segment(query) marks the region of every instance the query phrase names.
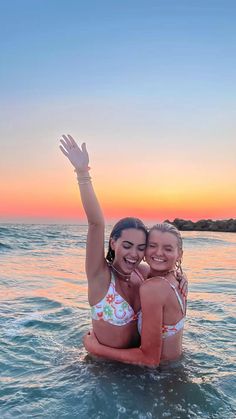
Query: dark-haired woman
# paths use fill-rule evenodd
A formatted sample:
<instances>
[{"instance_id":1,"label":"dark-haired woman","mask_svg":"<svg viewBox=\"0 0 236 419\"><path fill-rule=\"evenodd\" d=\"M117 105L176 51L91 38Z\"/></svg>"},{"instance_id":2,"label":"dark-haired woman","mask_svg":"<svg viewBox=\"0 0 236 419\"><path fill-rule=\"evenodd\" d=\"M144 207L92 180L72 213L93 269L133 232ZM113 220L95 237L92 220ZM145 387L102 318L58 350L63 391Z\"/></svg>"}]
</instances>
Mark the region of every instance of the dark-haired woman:
<instances>
[{"instance_id":1,"label":"dark-haired woman","mask_svg":"<svg viewBox=\"0 0 236 419\"><path fill-rule=\"evenodd\" d=\"M146 246L147 232L145 227L141 220L134 218L126 218L119 221L114 227L111 233L109 243L109 249L106 259L104 252L104 233L105 227L103 214L94 192L89 173L89 157L84 142L80 148L70 135L62 135L60 149L73 165L77 176L82 202L88 221L88 229L86 253L86 271L88 282L88 298L91 310L93 330L100 343L116 348L126 348L138 346L140 342L140 338L137 327L137 319L140 309L139 287L148 274L146 267L139 264L143 258Z\"/></svg>"},{"instance_id":2,"label":"dark-haired woman","mask_svg":"<svg viewBox=\"0 0 236 419\"><path fill-rule=\"evenodd\" d=\"M63 135L60 148L73 165L77 176L82 202L88 221L88 229L86 253L86 273L88 281L88 298L91 310L93 329L99 341L103 344L118 348L126 348L139 345L140 337L137 328L137 316L140 309L139 287L145 274L145 268L140 272L139 264L143 258L146 245L147 231L141 220L134 218L126 218L118 222L112 230L109 243L109 249L106 260L104 252L104 217L94 191L89 173L89 157L84 142L80 148L72 137Z\"/></svg>"}]
</instances>

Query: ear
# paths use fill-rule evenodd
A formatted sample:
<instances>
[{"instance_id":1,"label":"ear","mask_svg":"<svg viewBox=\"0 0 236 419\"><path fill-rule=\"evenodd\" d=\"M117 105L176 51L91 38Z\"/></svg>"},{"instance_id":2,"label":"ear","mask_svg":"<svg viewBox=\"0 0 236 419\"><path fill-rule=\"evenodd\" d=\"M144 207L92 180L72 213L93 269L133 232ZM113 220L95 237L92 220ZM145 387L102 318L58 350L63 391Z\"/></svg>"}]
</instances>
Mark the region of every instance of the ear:
<instances>
[{"instance_id":1,"label":"ear","mask_svg":"<svg viewBox=\"0 0 236 419\"><path fill-rule=\"evenodd\" d=\"M115 248L116 240L112 238L110 240L110 246L113 251L115 251Z\"/></svg>"}]
</instances>

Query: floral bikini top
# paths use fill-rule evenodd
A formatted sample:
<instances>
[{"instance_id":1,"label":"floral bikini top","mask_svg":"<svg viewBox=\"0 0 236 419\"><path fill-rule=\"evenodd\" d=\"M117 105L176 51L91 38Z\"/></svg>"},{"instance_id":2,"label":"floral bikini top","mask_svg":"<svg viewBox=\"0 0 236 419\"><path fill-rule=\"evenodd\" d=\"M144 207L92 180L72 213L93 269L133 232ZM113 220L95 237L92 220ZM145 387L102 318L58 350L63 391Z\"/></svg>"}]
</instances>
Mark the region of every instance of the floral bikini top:
<instances>
[{"instance_id":1,"label":"floral bikini top","mask_svg":"<svg viewBox=\"0 0 236 419\"><path fill-rule=\"evenodd\" d=\"M116 291L115 286L115 278L113 272L111 272L111 281L107 292L104 298L100 302L95 305L91 306L91 315L92 319L97 320L103 320L114 325L118 326L122 326L127 324L138 319L139 312L135 313L133 309L127 301Z\"/></svg>"},{"instance_id":2,"label":"floral bikini top","mask_svg":"<svg viewBox=\"0 0 236 419\"><path fill-rule=\"evenodd\" d=\"M178 332L183 329L184 326L185 316L184 317L185 311L184 306L180 296L177 290L174 285L169 282L164 276L163 279L167 281L171 287L175 294L180 306L183 316L176 324L172 325L162 325L162 338L164 339L170 336L174 335ZM138 318L138 329L140 334L141 334L142 322L142 312L140 311Z\"/></svg>"}]
</instances>

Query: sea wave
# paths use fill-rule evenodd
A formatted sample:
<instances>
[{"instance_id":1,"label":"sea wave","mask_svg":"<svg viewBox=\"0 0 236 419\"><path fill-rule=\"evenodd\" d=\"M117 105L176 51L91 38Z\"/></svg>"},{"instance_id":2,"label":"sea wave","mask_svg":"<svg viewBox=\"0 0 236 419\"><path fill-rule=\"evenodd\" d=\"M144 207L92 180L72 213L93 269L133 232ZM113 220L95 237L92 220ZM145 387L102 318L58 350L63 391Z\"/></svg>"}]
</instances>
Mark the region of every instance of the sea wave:
<instances>
[{"instance_id":1,"label":"sea wave","mask_svg":"<svg viewBox=\"0 0 236 419\"><path fill-rule=\"evenodd\" d=\"M1 242L0 243L0 251L11 250L13 249L13 247L7 244L5 244Z\"/></svg>"},{"instance_id":2,"label":"sea wave","mask_svg":"<svg viewBox=\"0 0 236 419\"><path fill-rule=\"evenodd\" d=\"M27 225L7 226L1 227L0 233L4 262L1 266L0 285L0 367L3 384L1 398L0 417L12 418L39 417L124 418L184 417L197 418L234 419L235 356L233 349L235 322L234 311L235 279L235 266L234 250L236 234L230 233L184 232L187 270L189 278L189 289L187 319L184 332L184 355L173 368L167 365L155 370L101 360L95 360L87 355L82 345L82 337L92 327L87 297L87 284L84 272L86 226ZM109 235L108 230L105 237L107 242Z\"/></svg>"},{"instance_id":3,"label":"sea wave","mask_svg":"<svg viewBox=\"0 0 236 419\"><path fill-rule=\"evenodd\" d=\"M218 238L208 237L183 237L183 240L185 244L196 247L200 247L204 246L208 247L209 245L212 246L235 246L235 242L230 241L222 238L223 239Z\"/></svg>"}]
</instances>

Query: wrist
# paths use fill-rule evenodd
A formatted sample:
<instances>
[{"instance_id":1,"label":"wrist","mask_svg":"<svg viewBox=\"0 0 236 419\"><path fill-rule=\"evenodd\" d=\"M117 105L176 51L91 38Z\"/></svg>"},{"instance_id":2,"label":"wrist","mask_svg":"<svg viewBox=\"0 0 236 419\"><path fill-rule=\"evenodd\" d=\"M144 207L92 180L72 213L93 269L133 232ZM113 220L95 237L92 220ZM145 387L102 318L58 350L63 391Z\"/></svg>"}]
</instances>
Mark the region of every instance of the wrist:
<instances>
[{"instance_id":1,"label":"wrist","mask_svg":"<svg viewBox=\"0 0 236 419\"><path fill-rule=\"evenodd\" d=\"M82 185L91 183L91 177L89 173L90 168L88 167L86 168L83 169L83 170L75 168L74 170L77 176L77 180L79 185Z\"/></svg>"},{"instance_id":2,"label":"wrist","mask_svg":"<svg viewBox=\"0 0 236 419\"><path fill-rule=\"evenodd\" d=\"M91 169L88 165L87 167L81 168L76 168L75 166L74 170L77 175L78 176L89 175L89 170Z\"/></svg>"}]
</instances>

